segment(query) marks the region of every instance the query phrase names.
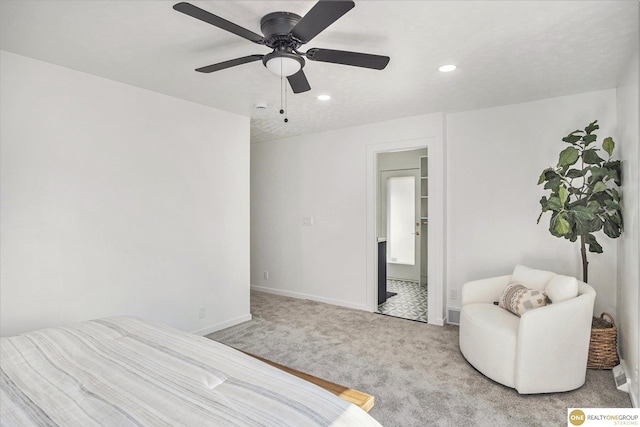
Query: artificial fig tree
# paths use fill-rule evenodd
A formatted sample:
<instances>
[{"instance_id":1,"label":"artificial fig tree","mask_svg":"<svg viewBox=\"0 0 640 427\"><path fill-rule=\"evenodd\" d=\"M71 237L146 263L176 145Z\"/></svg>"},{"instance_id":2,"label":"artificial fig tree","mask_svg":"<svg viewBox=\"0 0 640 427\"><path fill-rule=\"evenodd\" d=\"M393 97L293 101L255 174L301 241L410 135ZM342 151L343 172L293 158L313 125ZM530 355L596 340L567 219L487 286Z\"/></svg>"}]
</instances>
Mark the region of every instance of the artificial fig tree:
<instances>
[{"instance_id":1,"label":"artificial fig tree","mask_svg":"<svg viewBox=\"0 0 640 427\"><path fill-rule=\"evenodd\" d=\"M588 275L587 246L589 252L602 253L603 251L594 234L601 230L610 238L616 238L621 235L623 228L621 201L619 193L615 187L621 185L621 172L620 161L611 159L615 145L611 137L604 138L602 148L607 155L605 160L600 156L601 149L595 146L597 136L594 132L600 128L595 120L582 130L575 130L561 140L570 145L560 152L557 165L543 170L537 185L544 184L544 189L550 191L550 195L542 197L540 201L542 211L538 218L538 224L544 212L551 211L549 230L553 236L566 238L572 242L580 240L583 276L583 281L587 283Z\"/></svg>"}]
</instances>

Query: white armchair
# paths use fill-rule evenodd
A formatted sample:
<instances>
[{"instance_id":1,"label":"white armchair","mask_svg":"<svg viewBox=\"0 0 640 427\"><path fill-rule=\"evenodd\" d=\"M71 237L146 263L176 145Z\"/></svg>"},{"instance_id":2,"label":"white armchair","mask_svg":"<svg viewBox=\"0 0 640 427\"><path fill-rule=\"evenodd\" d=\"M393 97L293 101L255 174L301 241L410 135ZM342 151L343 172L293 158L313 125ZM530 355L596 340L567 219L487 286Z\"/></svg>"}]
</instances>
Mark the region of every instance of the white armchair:
<instances>
[{"instance_id":1,"label":"white armchair","mask_svg":"<svg viewBox=\"0 0 640 427\"><path fill-rule=\"evenodd\" d=\"M549 272L517 266L514 274L469 282L463 285L459 333L459 341L461 352L470 364L483 374L501 384L514 388L521 394L543 393L569 391L581 387L585 381L593 309L596 292L592 287L581 281ZM547 290L552 303L526 312L520 317L495 304L508 284L515 279L530 289ZM573 296L565 284L571 279L575 290Z\"/></svg>"}]
</instances>

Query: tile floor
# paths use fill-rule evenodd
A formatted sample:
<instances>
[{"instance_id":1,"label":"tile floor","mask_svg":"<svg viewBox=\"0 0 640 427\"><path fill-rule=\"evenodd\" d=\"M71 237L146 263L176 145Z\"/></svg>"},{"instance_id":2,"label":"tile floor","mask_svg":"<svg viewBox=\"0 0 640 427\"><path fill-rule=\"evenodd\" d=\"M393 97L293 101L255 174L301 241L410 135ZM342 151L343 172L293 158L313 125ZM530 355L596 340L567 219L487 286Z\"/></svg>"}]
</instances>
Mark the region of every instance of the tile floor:
<instances>
[{"instance_id":1,"label":"tile floor","mask_svg":"<svg viewBox=\"0 0 640 427\"><path fill-rule=\"evenodd\" d=\"M427 323L428 306L427 305L427 286L421 286L418 282L388 279L387 282L387 291L397 293L397 295L390 297L383 303L378 306L378 312L381 314L413 320Z\"/></svg>"}]
</instances>

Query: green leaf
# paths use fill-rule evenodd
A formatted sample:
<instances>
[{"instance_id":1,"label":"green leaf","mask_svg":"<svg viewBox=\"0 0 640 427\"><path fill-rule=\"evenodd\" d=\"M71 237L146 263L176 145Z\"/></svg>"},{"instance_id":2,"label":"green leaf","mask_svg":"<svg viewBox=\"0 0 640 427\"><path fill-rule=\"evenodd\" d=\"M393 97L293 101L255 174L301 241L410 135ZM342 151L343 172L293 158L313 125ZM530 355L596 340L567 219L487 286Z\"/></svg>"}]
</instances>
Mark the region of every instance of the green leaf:
<instances>
[{"instance_id":1,"label":"green leaf","mask_svg":"<svg viewBox=\"0 0 640 427\"><path fill-rule=\"evenodd\" d=\"M588 222L587 227L587 232L594 232L598 231L603 228L601 227L603 226L602 222L598 217L594 217L594 219Z\"/></svg>"},{"instance_id":2,"label":"green leaf","mask_svg":"<svg viewBox=\"0 0 640 427\"><path fill-rule=\"evenodd\" d=\"M548 168L544 170L543 171L540 176L538 181L538 185L548 180L559 176L556 171L552 168Z\"/></svg>"},{"instance_id":3,"label":"green leaf","mask_svg":"<svg viewBox=\"0 0 640 427\"><path fill-rule=\"evenodd\" d=\"M617 203L614 201L610 200L606 200L605 203L606 207L612 210L619 211L621 211L621 206Z\"/></svg>"},{"instance_id":4,"label":"green leaf","mask_svg":"<svg viewBox=\"0 0 640 427\"><path fill-rule=\"evenodd\" d=\"M585 221L591 221L595 218L596 218L594 213L591 208L590 210L588 207L582 206L574 206L570 211L576 218Z\"/></svg>"},{"instance_id":5,"label":"green leaf","mask_svg":"<svg viewBox=\"0 0 640 427\"><path fill-rule=\"evenodd\" d=\"M614 188L612 188L611 191L613 197L613 201L614 200L619 202L620 201L620 197L618 191Z\"/></svg>"},{"instance_id":6,"label":"green leaf","mask_svg":"<svg viewBox=\"0 0 640 427\"><path fill-rule=\"evenodd\" d=\"M557 178L553 178L546 183L544 187L544 189L549 189L553 191L553 192L557 192L558 189L562 181L560 177L555 177Z\"/></svg>"},{"instance_id":7,"label":"green leaf","mask_svg":"<svg viewBox=\"0 0 640 427\"><path fill-rule=\"evenodd\" d=\"M606 137L603 142L602 147L609 155L610 156L612 156L613 151L615 147L615 143L611 137Z\"/></svg>"},{"instance_id":8,"label":"green leaf","mask_svg":"<svg viewBox=\"0 0 640 427\"><path fill-rule=\"evenodd\" d=\"M598 253L602 253L603 251L601 245L597 242L596 238L592 234L588 234L585 238L585 242L588 244L589 248L589 252Z\"/></svg>"},{"instance_id":9,"label":"green leaf","mask_svg":"<svg viewBox=\"0 0 640 427\"><path fill-rule=\"evenodd\" d=\"M594 226L598 228L600 227L599 220L592 211L588 208L584 206L576 206L569 211L568 210L570 217L575 224L575 231L577 235L584 235L589 233L593 231ZM597 225L594 221L598 221Z\"/></svg>"},{"instance_id":10,"label":"green leaf","mask_svg":"<svg viewBox=\"0 0 640 427\"><path fill-rule=\"evenodd\" d=\"M581 236L586 234L590 232L591 231L588 222L578 221L576 221L575 226L575 234L576 236L580 235Z\"/></svg>"},{"instance_id":11,"label":"green leaf","mask_svg":"<svg viewBox=\"0 0 640 427\"><path fill-rule=\"evenodd\" d=\"M558 192L560 203L563 207L564 206L568 198L568 194L567 189L563 186L559 186Z\"/></svg>"},{"instance_id":12,"label":"green leaf","mask_svg":"<svg viewBox=\"0 0 640 427\"><path fill-rule=\"evenodd\" d=\"M583 159L586 164L600 164L605 161L604 160L598 156L596 149L588 149L583 152Z\"/></svg>"},{"instance_id":13,"label":"green leaf","mask_svg":"<svg viewBox=\"0 0 640 427\"><path fill-rule=\"evenodd\" d=\"M619 160L611 161L606 162L603 166L611 171L610 176L618 186L622 185L622 175L621 164Z\"/></svg>"},{"instance_id":14,"label":"green leaf","mask_svg":"<svg viewBox=\"0 0 640 427\"><path fill-rule=\"evenodd\" d=\"M608 219L609 219L622 228L623 224L622 216L621 215L621 211L616 211L614 212L609 214Z\"/></svg>"},{"instance_id":15,"label":"green leaf","mask_svg":"<svg viewBox=\"0 0 640 427\"><path fill-rule=\"evenodd\" d=\"M548 168L543 171L544 177L545 175L545 180L550 180L554 178L560 178L560 176L557 171L553 168Z\"/></svg>"},{"instance_id":16,"label":"green leaf","mask_svg":"<svg viewBox=\"0 0 640 427\"><path fill-rule=\"evenodd\" d=\"M581 134L584 132L580 130L576 130L568 135L561 139L565 142L567 142L575 145L582 137L581 135L575 135L577 134Z\"/></svg>"},{"instance_id":17,"label":"green leaf","mask_svg":"<svg viewBox=\"0 0 640 427\"><path fill-rule=\"evenodd\" d=\"M565 213L561 213L557 215L556 220L554 227L554 230L558 235L563 236L567 234L570 230L571 228L569 223L567 219L567 215Z\"/></svg>"},{"instance_id":18,"label":"green leaf","mask_svg":"<svg viewBox=\"0 0 640 427\"><path fill-rule=\"evenodd\" d=\"M585 144L585 146L587 146L596 141L597 137L598 136L594 134L584 135L583 141Z\"/></svg>"},{"instance_id":19,"label":"green leaf","mask_svg":"<svg viewBox=\"0 0 640 427\"><path fill-rule=\"evenodd\" d=\"M581 170L575 169L569 169L567 172L566 176L573 179L583 177L589 170L590 169L586 168Z\"/></svg>"},{"instance_id":20,"label":"green leaf","mask_svg":"<svg viewBox=\"0 0 640 427\"><path fill-rule=\"evenodd\" d=\"M586 134L590 134L594 131L598 129L599 129L599 125L597 125L597 120L588 125L585 129Z\"/></svg>"},{"instance_id":21,"label":"green leaf","mask_svg":"<svg viewBox=\"0 0 640 427\"><path fill-rule=\"evenodd\" d=\"M603 230L606 235L611 238L616 238L620 236L621 234L621 228L619 224L616 224L616 222L612 220L607 217L604 222L604 225Z\"/></svg>"},{"instance_id":22,"label":"green leaf","mask_svg":"<svg viewBox=\"0 0 640 427\"><path fill-rule=\"evenodd\" d=\"M559 156L558 166L566 167L575 164L579 157L579 151L574 147L568 147L562 151Z\"/></svg>"},{"instance_id":23,"label":"green leaf","mask_svg":"<svg viewBox=\"0 0 640 427\"><path fill-rule=\"evenodd\" d=\"M589 197L590 202L593 202L597 204L597 208L593 209L595 213L601 212L606 203L607 200L613 200L612 196L609 191L602 191L600 192L591 194Z\"/></svg>"},{"instance_id":24,"label":"green leaf","mask_svg":"<svg viewBox=\"0 0 640 427\"><path fill-rule=\"evenodd\" d=\"M537 185L539 185L543 183L544 181L545 183L545 172L543 171L540 176L538 180Z\"/></svg>"},{"instance_id":25,"label":"green leaf","mask_svg":"<svg viewBox=\"0 0 640 427\"><path fill-rule=\"evenodd\" d=\"M588 169L591 171L591 176L590 176L588 181L590 183L598 181L602 181L605 177L609 175L610 171L609 169L603 167L593 166Z\"/></svg>"},{"instance_id":26,"label":"green leaf","mask_svg":"<svg viewBox=\"0 0 640 427\"><path fill-rule=\"evenodd\" d=\"M593 187L592 194L598 193L606 190L607 189L606 184L605 184L601 181L597 181Z\"/></svg>"},{"instance_id":27,"label":"green leaf","mask_svg":"<svg viewBox=\"0 0 640 427\"><path fill-rule=\"evenodd\" d=\"M563 208L563 204L561 203L560 198L556 195L552 195L548 200L546 204L547 208L550 210L559 211Z\"/></svg>"}]
</instances>

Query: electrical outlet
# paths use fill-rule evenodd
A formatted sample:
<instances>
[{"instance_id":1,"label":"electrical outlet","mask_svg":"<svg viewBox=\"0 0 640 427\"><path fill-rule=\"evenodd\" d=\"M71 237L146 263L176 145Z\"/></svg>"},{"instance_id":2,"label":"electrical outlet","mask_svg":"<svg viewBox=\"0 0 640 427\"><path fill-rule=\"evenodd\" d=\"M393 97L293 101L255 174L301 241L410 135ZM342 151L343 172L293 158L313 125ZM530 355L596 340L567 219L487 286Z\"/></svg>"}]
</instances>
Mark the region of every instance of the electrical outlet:
<instances>
[{"instance_id":1,"label":"electrical outlet","mask_svg":"<svg viewBox=\"0 0 640 427\"><path fill-rule=\"evenodd\" d=\"M268 271L264 271L263 274L264 279L267 280L269 279L269 273Z\"/></svg>"},{"instance_id":2,"label":"electrical outlet","mask_svg":"<svg viewBox=\"0 0 640 427\"><path fill-rule=\"evenodd\" d=\"M451 289L450 292L450 299L457 299L457 290L455 289Z\"/></svg>"},{"instance_id":3,"label":"electrical outlet","mask_svg":"<svg viewBox=\"0 0 640 427\"><path fill-rule=\"evenodd\" d=\"M206 317L207 313L207 307L205 306L199 308L199 314L198 312L199 319L203 319Z\"/></svg>"}]
</instances>

